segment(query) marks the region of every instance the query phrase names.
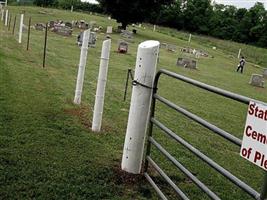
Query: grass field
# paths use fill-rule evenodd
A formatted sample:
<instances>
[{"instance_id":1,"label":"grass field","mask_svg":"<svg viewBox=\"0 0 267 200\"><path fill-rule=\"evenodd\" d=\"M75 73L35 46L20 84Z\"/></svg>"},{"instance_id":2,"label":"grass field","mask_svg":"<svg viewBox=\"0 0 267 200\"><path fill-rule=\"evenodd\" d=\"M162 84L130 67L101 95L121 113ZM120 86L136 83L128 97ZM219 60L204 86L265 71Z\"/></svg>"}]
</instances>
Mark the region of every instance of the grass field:
<instances>
[{"instance_id":1,"label":"grass field","mask_svg":"<svg viewBox=\"0 0 267 200\"><path fill-rule=\"evenodd\" d=\"M75 106L73 102L80 51L75 42L79 30L74 30L73 37L62 37L49 31L46 68L42 69L42 60L44 32L31 30L30 50L26 52L26 31L23 36L22 44L18 44L18 22L15 37L1 22L0 27L0 199L157 199L156 195L145 179L139 176L132 180L119 170L127 122L131 91L128 91L127 101L123 102L124 87L127 69L134 68L137 46L142 41L152 39L177 45L177 51L172 53L161 48L158 69L163 68L220 88L256 99L267 102L267 89L252 87L248 83L252 73L262 74L262 68L267 66L267 50L245 45L199 36L192 36L191 47L204 50L214 57L198 59L198 70L192 70L176 67L177 57L189 57L181 53L178 48L189 46L187 40L188 34L161 27L154 33L152 25L145 25L147 29L137 28L137 33L129 44L129 52L125 55L117 53L117 42L120 38L119 34L111 34L112 42L102 130L98 135L90 130L95 95L101 45L106 35L99 32L96 48L89 48L81 106ZM176 113L158 102L156 113L157 118L189 142L257 190L260 191L264 172L246 161L239 156L239 149L195 123ZM246 118L247 106L215 95L169 78L163 77L160 81L159 93L173 102L226 130L241 139ZM202 162L181 146L169 139L156 128L153 136L174 156L223 199L249 199L251 198ZM104 28L108 25L117 26L116 22L106 17L59 10L30 7L9 7L12 16L17 15L17 23L20 11L25 10L25 25L31 15L33 23L60 19L64 21L80 20L93 21ZM154 149L152 149L152 156L167 173L191 199L209 199L192 182L179 172ZM243 75L235 72L238 61L236 57L239 48L243 49L248 62ZM167 192L171 200L176 198L154 172L155 178ZM211 46L216 46L218 50L213 50Z\"/></svg>"}]
</instances>

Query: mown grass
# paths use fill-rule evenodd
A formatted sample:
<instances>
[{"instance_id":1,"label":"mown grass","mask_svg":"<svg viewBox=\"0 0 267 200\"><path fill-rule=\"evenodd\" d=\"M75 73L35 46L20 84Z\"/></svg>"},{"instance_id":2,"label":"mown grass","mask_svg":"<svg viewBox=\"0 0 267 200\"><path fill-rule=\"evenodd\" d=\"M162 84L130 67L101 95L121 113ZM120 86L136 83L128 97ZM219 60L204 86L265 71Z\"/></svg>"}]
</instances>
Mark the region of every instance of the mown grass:
<instances>
[{"instance_id":1,"label":"mown grass","mask_svg":"<svg viewBox=\"0 0 267 200\"><path fill-rule=\"evenodd\" d=\"M158 199L146 180L138 178L136 182L122 179L127 179L119 170L127 121L130 98L130 90L126 102L123 102L124 86L127 70L134 67L137 47L140 42L149 39L153 39L183 47L189 45L184 33L173 31L171 35L166 33L166 29L162 28L154 33L151 26L146 25L146 29L137 28L137 34L129 45L129 52L125 55L117 54L117 42L120 38L119 34L112 34L112 43L102 131L99 135L90 131L101 47L105 34L99 32L96 48L89 48L82 100L82 106L72 105L74 93L80 50L74 43L79 30L75 30L72 37L63 37L49 32L48 37L47 63L45 69L42 69L42 59L44 32L32 30L30 45L30 50L26 52L26 33L20 46L17 42L17 33L14 38L1 23L0 52L0 161L0 196L4 199L26 199L30 198L47 199ZM262 73L262 69L253 64L247 63L244 74L235 73L238 60L232 55L241 44L220 41L215 39L193 36L191 47L206 50L213 58L198 58L198 70L188 70L174 66L178 57L189 57L178 50L174 53L161 48L158 68L164 68L209 84L237 93L267 102L267 88L255 88L248 84L251 73ZM238 154L238 148L163 105L158 102L156 113L157 118L189 142L259 191L262 183L263 171L244 160ZM171 78L161 77L159 93L168 99L241 138L246 116L246 106L201 90ZM219 175L181 146L169 139L155 127L154 137L182 163L190 169L207 185L223 199L247 199L251 198ZM25 25L30 15L34 23L59 19L65 21L77 20L96 21L99 26L118 25L115 21L106 17L59 10L30 7L9 7L13 16L25 9ZM176 170L153 147L152 156L159 164L192 199L206 199L207 197L184 176ZM261 53L266 54L267 50L248 46L249 51L259 52L256 57L251 54L247 59L257 63L265 63L266 58ZM170 198L175 198L163 182L159 180L162 188L169 193ZM210 47L219 42L226 46L215 50ZM206 40L213 43L207 46ZM38 13L41 9L45 14ZM158 175L153 172L157 180Z\"/></svg>"}]
</instances>

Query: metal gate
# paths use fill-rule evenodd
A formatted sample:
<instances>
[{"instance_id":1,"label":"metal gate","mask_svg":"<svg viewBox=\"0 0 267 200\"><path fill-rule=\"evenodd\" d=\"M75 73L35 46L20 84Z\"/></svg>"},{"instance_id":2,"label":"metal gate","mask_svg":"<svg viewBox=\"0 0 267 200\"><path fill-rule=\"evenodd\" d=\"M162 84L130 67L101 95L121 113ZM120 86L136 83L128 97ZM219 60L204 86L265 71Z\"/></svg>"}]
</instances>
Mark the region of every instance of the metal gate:
<instances>
[{"instance_id":1,"label":"metal gate","mask_svg":"<svg viewBox=\"0 0 267 200\"><path fill-rule=\"evenodd\" d=\"M262 102L243 96L220 89L197 81L177 74L166 70L159 70L155 77L151 109L150 123L147 142L147 149L145 161L144 174L146 178L162 199L168 199L152 179L148 173L148 166L151 165L161 176L173 189L181 199L186 200L190 199L181 190L167 175L150 156L151 146L152 145L156 148L195 184L212 199L219 200L220 198L178 161L155 140L152 135L154 125L156 126L177 142L181 144L207 164L232 182L253 198L257 200L264 200L267 196L267 173L265 173L264 183L263 184L261 193L258 192L218 164L172 131L154 117L156 100L157 100L201 125L214 133L219 135L230 142L240 147L242 141L238 138L208 122L192 113L178 106L157 94L157 88L159 79L162 74L177 79L208 91L242 103L247 104L251 101L262 103Z\"/></svg>"}]
</instances>

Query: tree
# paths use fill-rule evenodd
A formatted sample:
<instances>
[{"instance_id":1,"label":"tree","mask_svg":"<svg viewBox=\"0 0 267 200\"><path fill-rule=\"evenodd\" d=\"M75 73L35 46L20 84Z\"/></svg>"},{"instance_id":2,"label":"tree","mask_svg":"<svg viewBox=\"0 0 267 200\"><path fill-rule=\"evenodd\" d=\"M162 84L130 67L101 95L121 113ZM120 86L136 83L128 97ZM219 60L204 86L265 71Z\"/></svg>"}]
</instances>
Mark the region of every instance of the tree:
<instances>
[{"instance_id":1,"label":"tree","mask_svg":"<svg viewBox=\"0 0 267 200\"><path fill-rule=\"evenodd\" d=\"M161 5L167 4L172 2L174 0L121 0L99 0L100 5L102 6L106 13L111 15L111 17L117 20L117 22L121 23L123 29L126 29L126 26L131 23L143 22L146 18L148 18L151 12L154 11L159 11L161 7Z\"/></svg>"},{"instance_id":2,"label":"tree","mask_svg":"<svg viewBox=\"0 0 267 200\"><path fill-rule=\"evenodd\" d=\"M55 0L34 0L33 3L34 4L38 6L47 7L51 7L55 5L56 3L57 5L57 1Z\"/></svg>"},{"instance_id":3,"label":"tree","mask_svg":"<svg viewBox=\"0 0 267 200\"><path fill-rule=\"evenodd\" d=\"M183 5L182 12L183 10L184 29L191 31L196 32L207 34L209 31L208 22L212 14L212 11L211 0L186 0Z\"/></svg>"}]
</instances>

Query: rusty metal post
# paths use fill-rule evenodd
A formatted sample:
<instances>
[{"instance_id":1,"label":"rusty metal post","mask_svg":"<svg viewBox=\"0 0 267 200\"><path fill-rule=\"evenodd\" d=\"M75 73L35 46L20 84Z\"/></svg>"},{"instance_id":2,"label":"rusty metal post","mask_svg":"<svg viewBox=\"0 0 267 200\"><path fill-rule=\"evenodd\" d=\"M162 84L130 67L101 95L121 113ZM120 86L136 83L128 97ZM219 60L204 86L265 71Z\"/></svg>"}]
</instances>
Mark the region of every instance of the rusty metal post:
<instances>
[{"instance_id":1,"label":"rusty metal post","mask_svg":"<svg viewBox=\"0 0 267 200\"><path fill-rule=\"evenodd\" d=\"M30 35L31 19L31 17L29 17L28 28L28 35L27 42L27 46L26 50L28 51L29 49Z\"/></svg>"},{"instance_id":2,"label":"rusty metal post","mask_svg":"<svg viewBox=\"0 0 267 200\"><path fill-rule=\"evenodd\" d=\"M12 17L11 13L9 17L8 27L8 31L10 31L10 26Z\"/></svg>"},{"instance_id":3,"label":"rusty metal post","mask_svg":"<svg viewBox=\"0 0 267 200\"><path fill-rule=\"evenodd\" d=\"M43 61L43 68L45 68L46 54L47 40L48 25L48 23L46 23L45 35L44 46Z\"/></svg>"},{"instance_id":4,"label":"rusty metal post","mask_svg":"<svg viewBox=\"0 0 267 200\"><path fill-rule=\"evenodd\" d=\"M16 17L15 15L14 21L12 33L14 35L16 23Z\"/></svg>"}]
</instances>

